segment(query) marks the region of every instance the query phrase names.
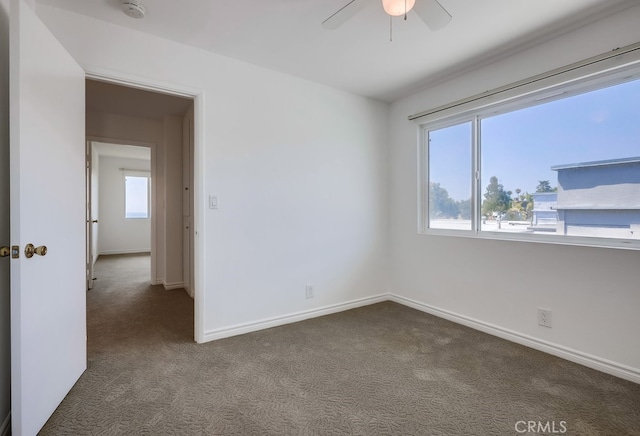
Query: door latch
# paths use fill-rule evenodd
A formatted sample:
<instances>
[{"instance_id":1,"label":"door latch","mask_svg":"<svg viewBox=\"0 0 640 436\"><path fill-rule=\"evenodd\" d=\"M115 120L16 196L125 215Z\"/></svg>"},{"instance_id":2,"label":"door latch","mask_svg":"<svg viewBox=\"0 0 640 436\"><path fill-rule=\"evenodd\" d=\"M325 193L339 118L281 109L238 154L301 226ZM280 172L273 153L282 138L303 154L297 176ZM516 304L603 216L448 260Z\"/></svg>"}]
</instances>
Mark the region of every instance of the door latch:
<instances>
[{"instance_id":1,"label":"door latch","mask_svg":"<svg viewBox=\"0 0 640 436\"><path fill-rule=\"evenodd\" d=\"M19 258L20 254L19 250L19 246L13 246L9 247L7 246L4 246L0 247L0 257L7 257L11 254L11 258L15 259Z\"/></svg>"}]
</instances>

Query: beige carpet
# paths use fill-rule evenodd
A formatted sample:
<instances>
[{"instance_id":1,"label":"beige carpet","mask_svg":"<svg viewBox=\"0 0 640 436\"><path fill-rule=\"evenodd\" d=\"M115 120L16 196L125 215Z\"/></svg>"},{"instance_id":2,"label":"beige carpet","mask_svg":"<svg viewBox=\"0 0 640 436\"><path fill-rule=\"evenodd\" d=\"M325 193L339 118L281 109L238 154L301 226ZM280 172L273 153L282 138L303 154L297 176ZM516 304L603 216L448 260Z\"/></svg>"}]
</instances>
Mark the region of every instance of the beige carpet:
<instances>
[{"instance_id":1,"label":"beige carpet","mask_svg":"<svg viewBox=\"0 0 640 436\"><path fill-rule=\"evenodd\" d=\"M488 435L553 434L551 424L559 435L640 435L640 386L392 303L385 303L201 345L193 343L193 301L182 291L168 291L148 285L148 256L115 256L101 257L97 265L98 281L88 295L88 369L42 430L42 435L168 435ZM517 433L528 426L518 421L541 422L535 432Z\"/></svg>"}]
</instances>

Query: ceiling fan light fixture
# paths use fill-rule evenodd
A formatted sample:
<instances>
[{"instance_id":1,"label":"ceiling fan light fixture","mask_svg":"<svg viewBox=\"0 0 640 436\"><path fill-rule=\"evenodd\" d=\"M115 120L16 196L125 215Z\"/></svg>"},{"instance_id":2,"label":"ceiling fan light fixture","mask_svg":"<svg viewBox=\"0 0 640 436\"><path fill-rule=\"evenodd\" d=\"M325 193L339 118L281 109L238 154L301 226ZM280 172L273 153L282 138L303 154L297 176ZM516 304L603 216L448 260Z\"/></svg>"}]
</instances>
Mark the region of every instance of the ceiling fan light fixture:
<instances>
[{"instance_id":1,"label":"ceiling fan light fixture","mask_svg":"<svg viewBox=\"0 0 640 436\"><path fill-rule=\"evenodd\" d=\"M386 13L391 16L401 16L408 12L413 8L415 4L415 0L382 0L383 7Z\"/></svg>"}]
</instances>

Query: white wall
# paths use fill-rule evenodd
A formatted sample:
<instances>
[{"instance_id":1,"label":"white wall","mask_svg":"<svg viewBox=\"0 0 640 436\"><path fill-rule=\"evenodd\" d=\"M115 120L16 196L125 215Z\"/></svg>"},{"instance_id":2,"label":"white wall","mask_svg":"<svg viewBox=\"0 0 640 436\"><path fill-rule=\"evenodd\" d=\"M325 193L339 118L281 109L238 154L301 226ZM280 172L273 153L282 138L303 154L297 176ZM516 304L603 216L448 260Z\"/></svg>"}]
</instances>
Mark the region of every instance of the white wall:
<instances>
[{"instance_id":1,"label":"white wall","mask_svg":"<svg viewBox=\"0 0 640 436\"><path fill-rule=\"evenodd\" d=\"M9 205L9 68L9 0L0 0L0 204ZM10 301L10 289L9 258L0 258L0 434L9 429L10 401ZM9 213L5 209L0 215L0 245L10 245Z\"/></svg>"},{"instance_id":2,"label":"white wall","mask_svg":"<svg viewBox=\"0 0 640 436\"><path fill-rule=\"evenodd\" d=\"M57 9L39 5L38 13L56 36L82 66L201 90L204 94L202 127L204 136L204 154L198 164L204 168L204 190L196 207L206 207L208 195L218 195L219 210L205 209L203 225L198 229L203 255L204 286L202 290L206 338L237 333L236 326L365 298L387 292L387 105L334 89ZM306 301L304 289L306 283L316 284L316 297Z\"/></svg>"},{"instance_id":3,"label":"white wall","mask_svg":"<svg viewBox=\"0 0 640 436\"><path fill-rule=\"evenodd\" d=\"M391 243L393 291L401 296L438 309L513 333L516 338L550 342L553 352L575 351L595 357L590 363L606 365L605 359L614 363L607 369L624 372L629 368L629 376L640 382L640 348L638 344L640 296L638 285L640 281L640 252L635 251L417 235L417 192L416 149L417 125L406 120L409 115L463 98L623 46L640 41L640 6L634 8L515 55L395 103L391 107L390 175L391 179ZM537 326L536 307L552 308L554 327L550 329ZM539 287L532 276L543 270L548 286Z\"/></svg>"},{"instance_id":4,"label":"white wall","mask_svg":"<svg viewBox=\"0 0 640 436\"><path fill-rule=\"evenodd\" d=\"M149 252L151 241L151 219L125 219L125 197L124 174L119 168L124 168L133 170L150 171L150 160L115 157L101 156L99 160L100 173L99 178L99 227L98 248L99 254L116 254Z\"/></svg>"},{"instance_id":5,"label":"white wall","mask_svg":"<svg viewBox=\"0 0 640 436\"><path fill-rule=\"evenodd\" d=\"M211 336L236 332L236 326L383 293L390 289L402 297L523 338L550 344L554 351L574 351L640 376L640 350L637 346L640 271L637 267L640 253L633 251L417 235L416 125L407 121L407 115L494 88L640 40L640 8L631 9L444 83L393 104L389 119L387 106L367 99L46 6L38 6L39 15L83 67L203 90L204 189L198 206L205 206L207 195L218 195L219 210L205 209L200 243L203 248L205 328ZM536 307L547 307L554 311L554 329L537 327ZM555 286L539 290L527 276L536 269L544 269ZM316 284L316 299L304 300L304 283ZM392 275L389 282L386 272L389 259Z\"/></svg>"}]
</instances>

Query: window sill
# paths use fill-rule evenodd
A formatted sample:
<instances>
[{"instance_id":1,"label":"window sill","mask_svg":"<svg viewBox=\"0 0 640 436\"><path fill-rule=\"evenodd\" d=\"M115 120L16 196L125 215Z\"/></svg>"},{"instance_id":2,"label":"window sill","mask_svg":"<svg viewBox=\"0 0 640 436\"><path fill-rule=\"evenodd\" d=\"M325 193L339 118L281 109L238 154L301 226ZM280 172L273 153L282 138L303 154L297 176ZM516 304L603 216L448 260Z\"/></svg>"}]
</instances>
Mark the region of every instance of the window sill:
<instances>
[{"instance_id":1,"label":"window sill","mask_svg":"<svg viewBox=\"0 0 640 436\"><path fill-rule=\"evenodd\" d=\"M631 250L640 250L640 240L604 238L597 238L570 236L547 235L539 234L534 235L521 233L513 233L489 231L455 230L443 229L426 229L418 232L420 235L435 236L456 237L478 239L510 241L532 243L560 245L605 248Z\"/></svg>"}]
</instances>

